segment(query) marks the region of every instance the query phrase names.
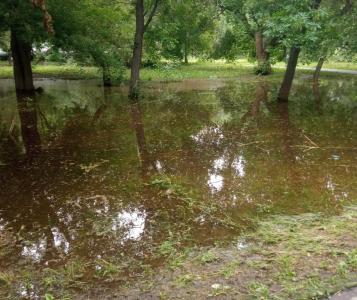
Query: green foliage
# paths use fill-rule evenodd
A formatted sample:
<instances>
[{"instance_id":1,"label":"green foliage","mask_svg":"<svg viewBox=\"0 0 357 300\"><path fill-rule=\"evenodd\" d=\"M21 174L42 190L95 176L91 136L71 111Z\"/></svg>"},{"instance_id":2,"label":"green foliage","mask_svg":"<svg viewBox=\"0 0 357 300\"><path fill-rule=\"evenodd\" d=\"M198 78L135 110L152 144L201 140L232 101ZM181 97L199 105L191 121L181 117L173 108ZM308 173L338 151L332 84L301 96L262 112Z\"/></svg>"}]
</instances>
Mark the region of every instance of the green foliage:
<instances>
[{"instance_id":1,"label":"green foliage","mask_svg":"<svg viewBox=\"0 0 357 300\"><path fill-rule=\"evenodd\" d=\"M271 65L269 60L268 62L260 63L254 69L255 74L260 75L267 75L271 73Z\"/></svg>"},{"instance_id":2,"label":"green foliage","mask_svg":"<svg viewBox=\"0 0 357 300\"><path fill-rule=\"evenodd\" d=\"M130 50L128 52L132 27L130 27L132 18L126 6L110 3L107 1L95 1L88 0L79 2L72 0L65 0L60 2L56 1L49 2L49 8L56 21L54 24L55 35L50 42L55 48L70 54L75 60L87 64L91 64L100 67L107 76L119 79L122 78L124 70L124 62L128 59Z\"/></svg>"},{"instance_id":3,"label":"green foliage","mask_svg":"<svg viewBox=\"0 0 357 300\"><path fill-rule=\"evenodd\" d=\"M209 251L204 252L199 258L200 263L205 264L214 262L219 260L218 256L211 250L207 250Z\"/></svg>"},{"instance_id":4,"label":"green foliage","mask_svg":"<svg viewBox=\"0 0 357 300\"><path fill-rule=\"evenodd\" d=\"M202 57L208 55L210 47L210 41L212 38L215 21L215 9L214 2L207 0L204 3L190 0L184 1L170 1L162 3L160 11L158 15L152 24L146 35L146 48L145 57L147 61L158 61L162 58L182 61L187 59L190 56Z\"/></svg>"}]
</instances>

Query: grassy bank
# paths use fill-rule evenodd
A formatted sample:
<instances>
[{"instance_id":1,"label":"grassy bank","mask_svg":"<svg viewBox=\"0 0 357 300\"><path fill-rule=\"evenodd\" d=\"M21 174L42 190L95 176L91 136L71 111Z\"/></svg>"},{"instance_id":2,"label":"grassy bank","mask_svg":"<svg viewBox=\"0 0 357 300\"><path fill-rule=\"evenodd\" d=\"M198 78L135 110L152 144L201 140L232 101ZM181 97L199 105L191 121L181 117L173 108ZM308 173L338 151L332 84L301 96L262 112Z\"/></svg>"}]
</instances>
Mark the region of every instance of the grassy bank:
<instances>
[{"instance_id":1,"label":"grassy bank","mask_svg":"<svg viewBox=\"0 0 357 300\"><path fill-rule=\"evenodd\" d=\"M253 69L251 66L240 64L210 63L195 63L190 65L172 64L163 65L157 68L142 68L141 77L144 80L164 80L166 81L179 80L191 78L201 78L234 77L245 74L251 74ZM53 78L74 79L101 79L101 71L94 67L82 67L75 65L35 65L33 68L34 76L37 77ZM12 67L3 63L0 67L0 78L12 78ZM130 71L126 70L124 74L124 80L128 80L130 76Z\"/></svg>"},{"instance_id":2,"label":"grassy bank","mask_svg":"<svg viewBox=\"0 0 357 300\"><path fill-rule=\"evenodd\" d=\"M188 250L184 252L177 252L173 246L167 255L167 267L163 268L158 274L132 285L119 294L122 298L132 299L136 298L175 299L206 299L210 297L233 299L322 299L342 289L357 285L357 206L345 208L344 212L339 216L328 217L320 214L307 214L296 216L275 216L267 220L259 222L256 231L245 235L231 245L221 246L210 248Z\"/></svg>"},{"instance_id":3,"label":"grassy bank","mask_svg":"<svg viewBox=\"0 0 357 300\"><path fill-rule=\"evenodd\" d=\"M142 69L141 78L146 81L154 80L169 81L188 79L194 79L205 78L209 79L216 78L229 78L247 75L252 75L254 66L246 61L240 60L235 63L213 62L197 62L189 65L173 64L163 65L157 68L146 68ZM61 65L48 64L44 65L33 65L34 76L40 78L82 79L100 79L102 75L100 71L94 67L83 67L75 65ZM12 67L3 62L0 65L0 78L12 78ZM329 68L357 70L357 65L345 63L325 64ZM277 64L273 76L280 77L284 71L284 64ZM130 76L129 70L125 70L124 80L128 80ZM308 70L301 70L300 73L312 73Z\"/></svg>"}]
</instances>

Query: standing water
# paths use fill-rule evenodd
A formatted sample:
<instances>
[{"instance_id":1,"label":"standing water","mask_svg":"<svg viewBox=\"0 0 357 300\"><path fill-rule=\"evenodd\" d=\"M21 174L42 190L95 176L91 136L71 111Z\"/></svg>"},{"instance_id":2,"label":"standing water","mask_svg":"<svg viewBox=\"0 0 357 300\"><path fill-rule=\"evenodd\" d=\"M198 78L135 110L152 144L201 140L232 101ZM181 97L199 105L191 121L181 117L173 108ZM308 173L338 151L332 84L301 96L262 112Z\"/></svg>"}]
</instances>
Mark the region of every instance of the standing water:
<instances>
[{"instance_id":1,"label":"standing water","mask_svg":"<svg viewBox=\"0 0 357 300\"><path fill-rule=\"evenodd\" d=\"M231 241L244 230L254 230L254 220L276 213L289 215L310 212L338 214L343 205L357 200L357 82L354 78L346 80L323 80L319 88L312 88L310 81L298 80L288 105L275 103L278 83L258 80L254 82L199 80L174 83L147 83L140 103L130 103L121 88L102 89L92 81L79 81L45 80L37 82L45 91L34 100L17 101L11 81L1 80L0 93L0 270L17 277L12 288L0 286L0 297L11 296L37 299L49 283L50 278L56 282L61 275L72 289L82 289L87 284L101 282L110 286L113 272L121 272L121 281L139 276L147 265L155 267L162 263L168 247L186 247Z\"/></svg>"}]
</instances>

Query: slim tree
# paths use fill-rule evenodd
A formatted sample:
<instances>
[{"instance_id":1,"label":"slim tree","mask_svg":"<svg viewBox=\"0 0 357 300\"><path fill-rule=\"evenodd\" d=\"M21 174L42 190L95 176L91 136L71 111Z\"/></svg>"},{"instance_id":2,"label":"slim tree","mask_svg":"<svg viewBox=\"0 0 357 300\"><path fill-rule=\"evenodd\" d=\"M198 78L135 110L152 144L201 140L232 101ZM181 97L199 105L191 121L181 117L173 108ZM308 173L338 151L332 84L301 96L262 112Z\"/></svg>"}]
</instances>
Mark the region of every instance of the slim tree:
<instances>
[{"instance_id":1,"label":"slim tree","mask_svg":"<svg viewBox=\"0 0 357 300\"><path fill-rule=\"evenodd\" d=\"M132 99L137 99L139 95L140 68L142 59L143 45L144 34L151 22L157 10L158 6L160 0L156 0L152 3L150 8L145 12L145 7L144 0L136 0L135 7L136 22L136 26L134 40L133 53L131 65L131 72L129 92L129 97Z\"/></svg>"},{"instance_id":2,"label":"slim tree","mask_svg":"<svg viewBox=\"0 0 357 300\"><path fill-rule=\"evenodd\" d=\"M223 0L223 10L227 11L230 18L240 27L244 27L244 33L249 36L255 46L255 55L257 62L256 73L262 75L266 75L270 74L272 70L271 68L269 48L274 43L274 39L266 35L265 32L267 29L271 16L278 8L277 4L272 1L258 0ZM241 43L245 37L239 36L236 43ZM247 49L250 55L252 53L251 49ZM242 32L241 28L239 31Z\"/></svg>"},{"instance_id":3,"label":"slim tree","mask_svg":"<svg viewBox=\"0 0 357 300\"><path fill-rule=\"evenodd\" d=\"M299 56L301 50L301 46L295 45L293 45L290 50L290 52L287 67L285 72L283 81L280 88L278 96L278 100L283 102L288 101L293 81L295 74ZM321 1L322 0L312 0L309 6L309 7L312 11L318 9L320 5ZM300 32L304 37L307 34L308 28L304 27L303 28ZM300 41L301 45L304 41ZM299 34L298 32L297 35Z\"/></svg>"}]
</instances>

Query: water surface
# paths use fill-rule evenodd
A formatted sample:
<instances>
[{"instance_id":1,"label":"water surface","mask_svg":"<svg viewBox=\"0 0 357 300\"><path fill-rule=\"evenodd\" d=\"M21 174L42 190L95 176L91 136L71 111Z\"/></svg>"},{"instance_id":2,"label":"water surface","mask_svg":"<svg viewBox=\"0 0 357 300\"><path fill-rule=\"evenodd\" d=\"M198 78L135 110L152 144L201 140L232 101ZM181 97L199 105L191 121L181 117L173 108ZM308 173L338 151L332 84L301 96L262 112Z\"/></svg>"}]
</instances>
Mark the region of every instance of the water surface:
<instances>
[{"instance_id":1,"label":"water surface","mask_svg":"<svg viewBox=\"0 0 357 300\"><path fill-rule=\"evenodd\" d=\"M198 245L211 245L216 242L232 241L244 230L254 230L254 220L278 213L288 215L309 212L338 214L343 205L357 200L357 79L347 77L343 80L323 80L319 88L312 88L310 82L303 78L297 81L289 104L279 104L275 102L278 87L277 83L257 79L249 82L233 80L196 80L172 83L147 83L140 103L129 103L124 88L103 89L94 81L43 80L36 83L44 88L44 92L33 100L17 101L11 80L0 80L0 269L20 273L60 268L74 262L80 263L81 281L105 281L108 264L120 266L124 276L135 277L141 270L140 264L159 265L167 254L164 245L179 247ZM18 293L25 297L36 298L41 286L32 275L31 284L18 286Z\"/></svg>"}]
</instances>

